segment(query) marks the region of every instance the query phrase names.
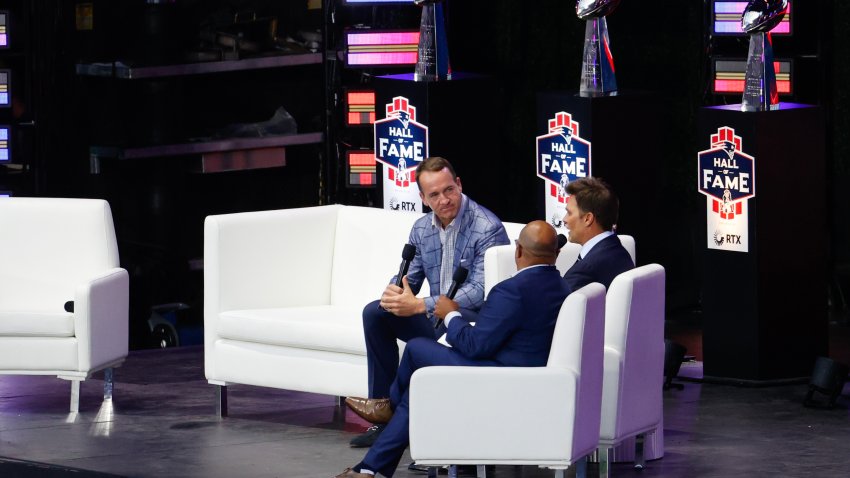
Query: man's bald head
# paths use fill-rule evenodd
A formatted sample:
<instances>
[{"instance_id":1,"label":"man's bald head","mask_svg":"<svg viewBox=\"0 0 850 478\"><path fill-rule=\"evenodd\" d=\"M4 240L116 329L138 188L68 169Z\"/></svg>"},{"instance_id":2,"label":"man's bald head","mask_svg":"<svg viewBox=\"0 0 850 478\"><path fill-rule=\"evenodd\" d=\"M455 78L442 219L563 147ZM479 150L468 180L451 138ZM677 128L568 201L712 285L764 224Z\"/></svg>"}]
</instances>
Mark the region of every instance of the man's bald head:
<instances>
[{"instance_id":1,"label":"man's bald head","mask_svg":"<svg viewBox=\"0 0 850 478\"><path fill-rule=\"evenodd\" d=\"M533 265L542 264L553 265L557 257L558 247L557 233L553 227L546 222L538 220L530 222L522 230L517 241L516 261L518 270Z\"/></svg>"}]
</instances>

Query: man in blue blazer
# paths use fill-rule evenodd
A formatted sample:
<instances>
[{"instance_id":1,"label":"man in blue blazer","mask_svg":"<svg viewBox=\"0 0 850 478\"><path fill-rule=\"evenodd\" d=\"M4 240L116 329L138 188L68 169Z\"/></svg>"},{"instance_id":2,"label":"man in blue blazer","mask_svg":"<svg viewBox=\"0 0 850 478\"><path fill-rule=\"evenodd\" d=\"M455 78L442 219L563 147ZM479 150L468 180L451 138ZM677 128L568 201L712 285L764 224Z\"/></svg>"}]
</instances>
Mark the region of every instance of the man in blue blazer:
<instances>
[{"instance_id":1,"label":"man in blue blazer","mask_svg":"<svg viewBox=\"0 0 850 478\"><path fill-rule=\"evenodd\" d=\"M367 304L363 311L363 325L366 342L369 391L369 397L388 397L400 361L396 338L406 342L421 336L434 342L442 333L442 328L435 330L437 318L433 313L438 296L446 294L451 284L454 271L461 265L469 270L468 276L454 298L462 308L475 311L480 308L484 300L484 253L491 246L509 244L504 226L495 215L463 194L460 179L449 162L443 158L431 157L423 161L416 169L416 178L422 202L433 210L415 222L409 237L409 243L417 248L402 287L395 286L395 276L386 288L380 300ZM353 447L370 446L382 430L382 426L376 426L351 441ZM416 297L426 278L430 287L429 296L424 298Z\"/></svg>"},{"instance_id":2,"label":"man in blue blazer","mask_svg":"<svg viewBox=\"0 0 850 478\"><path fill-rule=\"evenodd\" d=\"M566 273L564 278L573 291L593 282L598 282L608 288L616 276L635 267L631 257L613 231L618 218L619 200L606 183L596 178L586 177L570 183L567 187L568 194L567 211L564 221L569 231L568 241L582 245L578 259Z\"/></svg>"},{"instance_id":3,"label":"man in blue blazer","mask_svg":"<svg viewBox=\"0 0 850 478\"><path fill-rule=\"evenodd\" d=\"M497 284L490 292L488 299L479 313L462 310L459 303L442 296L437 301L435 315L445 318L447 327L446 338L452 348L446 347L430 339L416 338L408 342L388 398L379 399L349 398L347 403L360 416L375 423L388 423L386 428L360 463L340 474L337 478L366 478L378 473L388 477L392 476L409 441L409 414L408 389L412 375L418 368L438 365L461 366L544 366L547 362L555 325L562 303L571 291L554 266L557 250L556 230L544 221L534 221L523 229L516 243L515 259L519 272L513 277Z\"/></svg>"}]
</instances>

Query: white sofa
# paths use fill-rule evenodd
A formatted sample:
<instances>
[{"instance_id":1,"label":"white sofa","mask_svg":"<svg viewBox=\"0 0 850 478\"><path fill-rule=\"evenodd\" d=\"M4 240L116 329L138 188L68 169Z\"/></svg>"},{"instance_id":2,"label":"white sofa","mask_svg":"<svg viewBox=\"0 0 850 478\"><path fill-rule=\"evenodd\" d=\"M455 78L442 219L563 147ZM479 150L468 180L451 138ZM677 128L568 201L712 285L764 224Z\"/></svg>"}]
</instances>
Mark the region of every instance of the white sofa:
<instances>
[{"instance_id":1,"label":"white sofa","mask_svg":"<svg viewBox=\"0 0 850 478\"><path fill-rule=\"evenodd\" d=\"M80 383L96 371L105 369L104 398L112 398L112 368L121 364L128 353L128 311L129 281L127 272L119 267L118 251L110 207L105 201L89 199L35 198L2 198L0 202L0 374L54 375L72 382L70 412L78 412ZM73 312L65 311L67 301L74 301Z\"/></svg>"},{"instance_id":2,"label":"white sofa","mask_svg":"<svg viewBox=\"0 0 850 478\"><path fill-rule=\"evenodd\" d=\"M403 245L407 242L411 227L420 214L392 212L373 208L332 205L327 206L210 216L206 219L204 234L204 314L205 372L207 380L219 388L218 414L226 415L226 384L236 383L341 396L367 396L366 348L362 328L362 309L369 302L378 298L399 266ZM426 283L419 294L429 291Z\"/></svg>"}]
</instances>

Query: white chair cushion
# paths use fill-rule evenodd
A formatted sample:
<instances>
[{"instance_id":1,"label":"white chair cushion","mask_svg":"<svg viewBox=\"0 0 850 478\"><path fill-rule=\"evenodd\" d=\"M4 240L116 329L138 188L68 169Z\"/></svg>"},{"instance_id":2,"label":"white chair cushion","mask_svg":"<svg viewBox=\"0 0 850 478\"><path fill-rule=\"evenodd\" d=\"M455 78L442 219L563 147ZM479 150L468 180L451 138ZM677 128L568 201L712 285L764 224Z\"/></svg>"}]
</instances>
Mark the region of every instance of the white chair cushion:
<instances>
[{"instance_id":1,"label":"white chair cushion","mask_svg":"<svg viewBox=\"0 0 850 478\"><path fill-rule=\"evenodd\" d=\"M242 310L222 312L219 316L219 338L298 348L362 355L366 353L361 317L363 305L355 307L322 306Z\"/></svg>"},{"instance_id":2,"label":"white chair cushion","mask_svg":"<svg viewBox=\"0 0 850 478\"><path fill-rule=\"evenodd\" d=\"M65 312L8 311L0 311L0 336L35 337L74 337L74 323L73 314Z\"/></svg>"}]
</instances>

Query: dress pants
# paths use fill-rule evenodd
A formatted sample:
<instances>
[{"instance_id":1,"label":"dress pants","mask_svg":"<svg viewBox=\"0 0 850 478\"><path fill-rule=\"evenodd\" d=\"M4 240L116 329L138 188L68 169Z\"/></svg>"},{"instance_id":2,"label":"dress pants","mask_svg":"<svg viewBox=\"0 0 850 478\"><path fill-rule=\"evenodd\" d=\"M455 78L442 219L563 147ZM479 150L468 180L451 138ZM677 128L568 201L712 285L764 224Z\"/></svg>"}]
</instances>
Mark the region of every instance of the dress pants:
<instances>
[{"instance_id":1,"label":"dress pants","mask_svg":"<svg viewBox=\"0 0 850 478\"><path fill-rule=\"evenodd\" d=\"M377 472L391 478L409 442L409 388L410 380L414 372L422 367L442 365L463 366L500 366L494 360L480 360L467 358L455 350L427 338L413 338L408 342L398 369L398 373L391 387L390 398L394 413L392 418L364 458L354 469L359 471L362 467ZM446 406L450 406L447 400Z\"/></svg>"},{"instance_id":2,"label":"dress pants","mask_svg":"<svg viewBox=\"0 0 850 478\"><path fill-rule=\"evenodd\" d=\"M409 317L399 317L379 307L381 301L377 300L366 305L363 311L363 325L366 343L368 376L369 398L387 398L399 365L399 351L396 338L408 343L413 338L421 337L434 342L444 333L445 329L442 325L436 330L425 314L419 314Z\"/></svg>"}]
</instances>

